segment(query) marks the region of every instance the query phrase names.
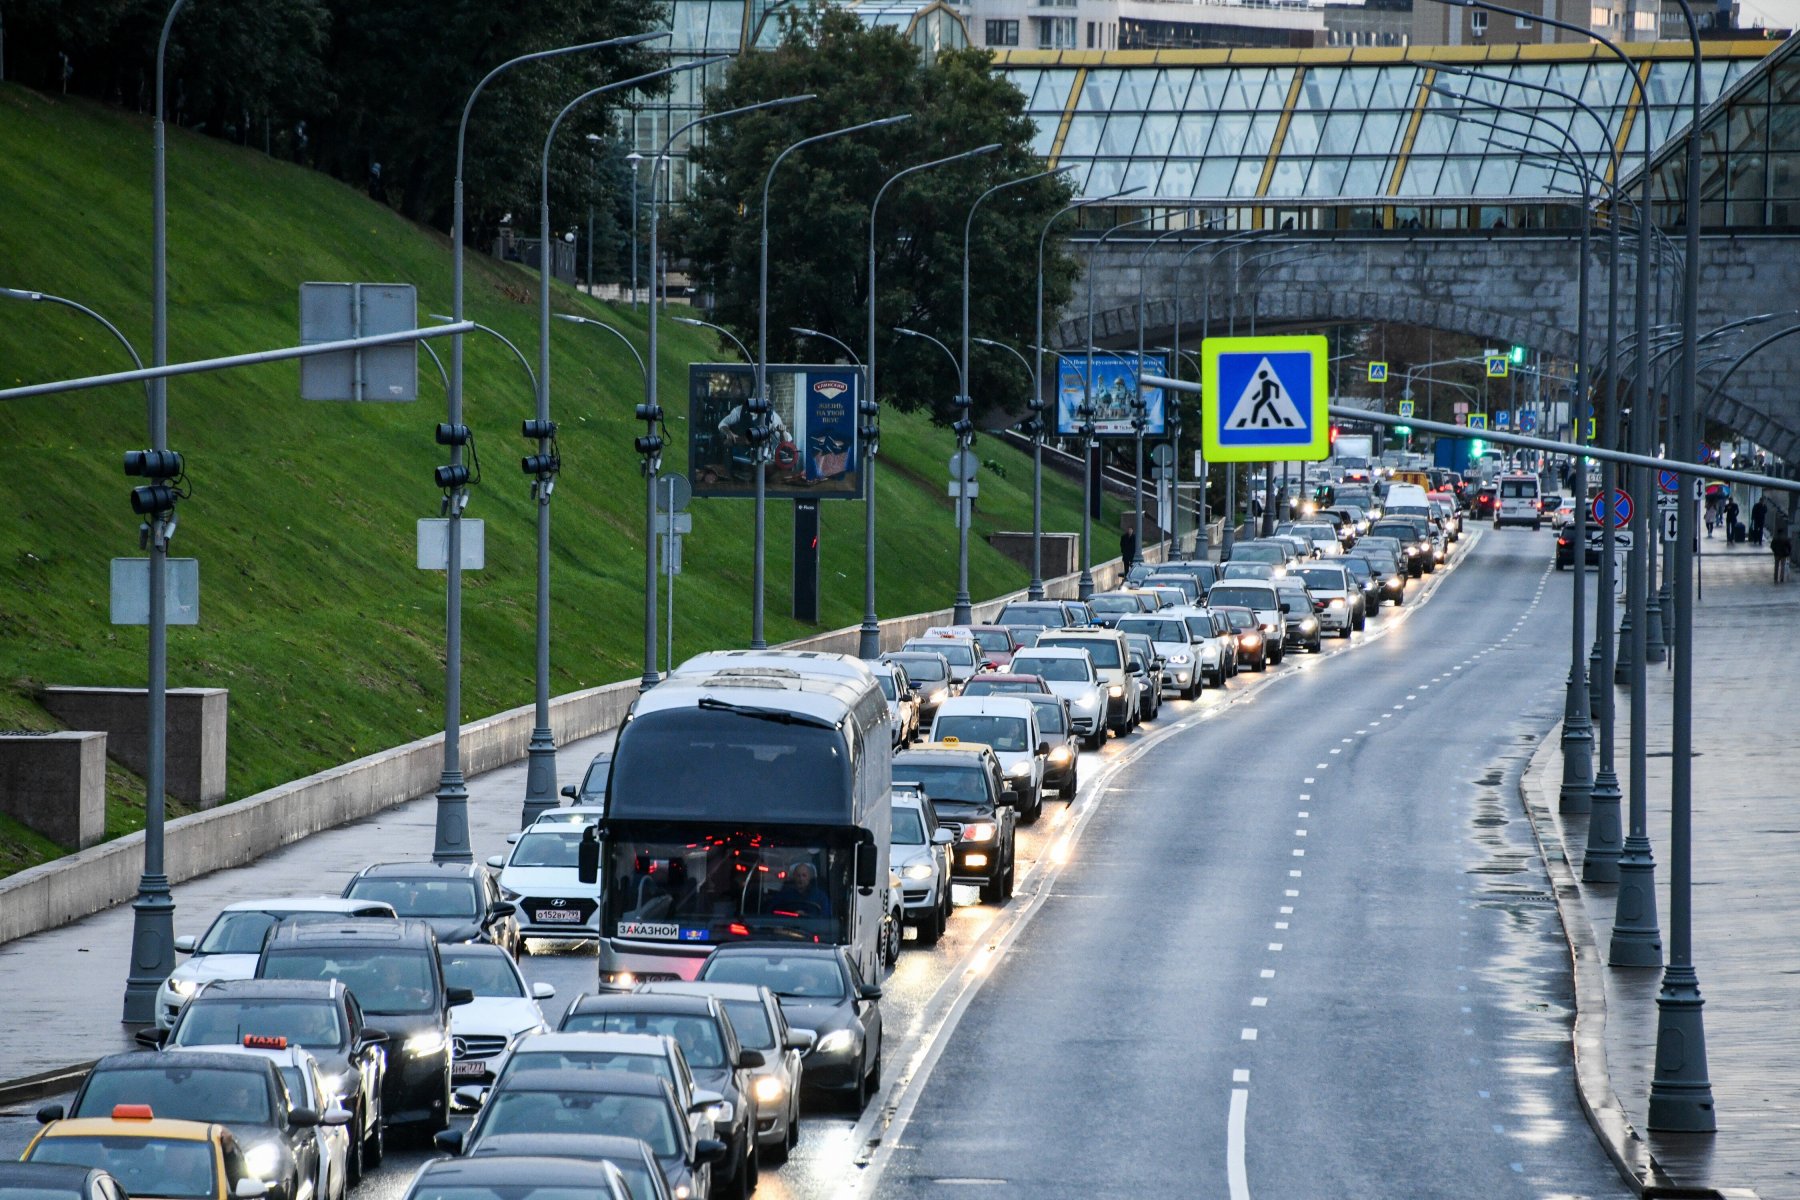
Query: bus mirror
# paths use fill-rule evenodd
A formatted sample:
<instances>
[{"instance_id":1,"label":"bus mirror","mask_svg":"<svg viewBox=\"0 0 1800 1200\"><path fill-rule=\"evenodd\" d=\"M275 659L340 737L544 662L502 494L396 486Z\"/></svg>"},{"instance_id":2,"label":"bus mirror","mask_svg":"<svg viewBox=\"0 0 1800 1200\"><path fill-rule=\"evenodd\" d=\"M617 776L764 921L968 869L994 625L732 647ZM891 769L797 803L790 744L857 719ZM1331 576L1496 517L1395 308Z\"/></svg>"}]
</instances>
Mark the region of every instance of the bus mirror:
<instances>
[{"instance_id":1,"label":"bus mirror","mask_svg":"<svg viewBox=\"0 0 1800 1200\"><path fill-rule=\"evenodd\" d=\"M597 826L588 826L583 830L581 840L578 846L578 878L582 884L596 884L599 878L600 846Z\"/></svg>"},{"instance_id":2,"label":"bus mirror","mask_svg":"<svg viewBox=\"0 0 1800 1200\"><path fill-rule=\"evenodd\" d=\"M858 844L856 862L857 869L856 878L857 886L862 889L873 889L877 881L877 864L876 847L870 843Z\"/></svg>"}]
</instances>

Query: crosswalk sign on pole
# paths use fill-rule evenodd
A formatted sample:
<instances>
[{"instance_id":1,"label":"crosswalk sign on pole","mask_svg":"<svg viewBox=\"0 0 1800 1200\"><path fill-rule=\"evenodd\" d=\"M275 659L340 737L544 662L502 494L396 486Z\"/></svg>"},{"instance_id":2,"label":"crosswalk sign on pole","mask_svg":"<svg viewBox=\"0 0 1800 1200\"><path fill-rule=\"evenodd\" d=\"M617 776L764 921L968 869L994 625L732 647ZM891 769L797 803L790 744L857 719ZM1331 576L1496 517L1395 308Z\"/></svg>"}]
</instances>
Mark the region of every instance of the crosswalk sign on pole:
<instances>
[{"instance_id":1,"label":"crosswalk sign on pole","mask_svg":"<svg viewBox=\"0 0 1800 1200\"><path fill-rule=\"evenodd\" d=\"M1398 414L1401 418L1405 418L1409 419L1413 417L1415 412L1415 402L1410 400L1404 400L1398 403Z\"/></svg>"},{"instance_id":2,"label":"crosswalk sign on pole","mask_svg":"<svg viewBox=\"0 0 1800 1200\"><path fill-rule=\"evenodd\" d=\"M1203 449L1208 462L1320 461L1329 454L1328 387L1328 342L1322 335L1250 338L1207 338L1202 347L1204 396Z\"/></svg>"},{"instance_id":3,"label":"crosswalk sign on pole","mask_svg":"<svg viewBox=\"0 0 1800 1200\"><path fill-rule=\"evenodd\" d=\"M1488 426L1488 421L1487 414L1483 413L1470 413L1467 418L1467 426L1472 429L1486 430Z\"/></svg>"},{"instance_id":4,"label":"crosswalk sign on pole","mask_svg":"<svg viewBox=\"0 0 1800 1200\"><path fill-rule=\"evenodd\" d=\"M1368 381L1374 383L1383 383L1387 381L1388 375L1388 363L1384 361L1371 361L1368 366Z\"/></svg>"},{"instance_id":5,"label":"crosswalk sign on pole","mask_svg":"<svg viewBox=\"0 0 1800 1200\"><path fill-rule=\"evenodd\" d=\"M1485 369L1487 378L1504 378L1508 377L1509 360L1507 355L1503 354L1485 356Z\"/></svg>"}]
</instances>

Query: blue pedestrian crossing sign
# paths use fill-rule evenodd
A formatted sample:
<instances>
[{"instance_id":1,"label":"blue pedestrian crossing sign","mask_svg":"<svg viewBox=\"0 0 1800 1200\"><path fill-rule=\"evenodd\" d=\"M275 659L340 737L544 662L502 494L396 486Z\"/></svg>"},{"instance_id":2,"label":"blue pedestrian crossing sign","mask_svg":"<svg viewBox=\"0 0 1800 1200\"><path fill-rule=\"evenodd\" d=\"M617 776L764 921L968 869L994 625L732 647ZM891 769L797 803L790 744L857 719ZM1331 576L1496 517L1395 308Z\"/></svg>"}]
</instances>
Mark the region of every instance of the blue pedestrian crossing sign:
<instances>
[{"instance_id":1,"label":"blue pedestrian crossing sign","mask_svg":"<svg viewBox=\"0 0 1800 1200\"><path fill-rule=\"evenodd\" d=\"M1508 377L1509 360L1507 355L1485 355L1485 370L1487 378L1504 378Z\"/></svg>"},{"instance_id":2,"label":"blue pedestrian crossing sign","mask_svg":"<svg viewBox=\"0 0 1800 1200\"><path fill-rule=\"evenodd\" d=\"M1371 361L1368 365L1368 381L1374 383L1383 383L1387 381L1388 375L1388 363L1384 361Z\"/></svg>"},{"instance_id":3,"label":"blue pedestrian crossing sign","mask_svg":"<svg viewBox=\"0 0 1800 1200\"><path fill-rule=\"evenodd\" d=\"M1398 405L1398 414L1401 418L1408 419L1413 418L1415 411L1415 402L1410 400L1401 400Z\"/></svg>"},{"instance_id":4,"label":"blue pedestrian crossing sign","mask_svg":"<svg viewBox=\"0 0 1800 1200\"><path fill-rule=\"evenodd\" d=\"M1488 428L1488 418L1486 413L1470 413L1467 418L1467 427L1472 429L1485 430Z\"/></svg>"},{"instance_id":5,"label":"blue pedestrian crossing sign","mask_svg":"<svg viewBox=\"0 0 1800 1200\"><path fill-rule=\"evenodd\" d=\"M1318 461L1329 457L1327 338L1317 335L1251 338L1207 338L1202 345L1204 397L1203 454L1208 462Z\"/></svg>"},{"instance_id":6,"label":"blue pedestrian crossing sign","mask_svg":"<svg viewBox=\"0 0 1800 1200\"><path fill-rule=\"evenodd\" d=\"M1495 414L1496 423L1495 428L1499 430L1509 430L1511 426L1511 410L1498 410Z\"/></svg>"}]
</instances>

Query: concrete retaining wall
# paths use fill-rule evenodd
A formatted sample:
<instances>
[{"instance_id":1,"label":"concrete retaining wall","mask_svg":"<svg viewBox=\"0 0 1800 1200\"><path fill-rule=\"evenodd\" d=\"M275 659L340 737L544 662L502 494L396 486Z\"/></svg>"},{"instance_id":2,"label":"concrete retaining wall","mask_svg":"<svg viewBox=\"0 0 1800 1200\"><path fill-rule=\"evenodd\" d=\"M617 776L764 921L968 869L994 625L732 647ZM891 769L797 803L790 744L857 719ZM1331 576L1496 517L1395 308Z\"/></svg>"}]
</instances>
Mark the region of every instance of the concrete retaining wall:
<instances>
[{"instance_id":1,"label":"concrete retaining wall","mask_svg":"<svg viewBox=\"0 0 1800 1200\"><path fill-rule=\"evenodd\" d=\"M201 807L215 806L226 797L228 690L219 688L179 688L166 691L165 786L166 794ZM105 731L107 754L141 776L147 771L147 690L143 688L48 686L40 699L46 710L71 729Z\"/></svg>"},{"instance_id":2,"label":"concrete retaining wall","mask_svg":"<svg viewBox=\"0 0 1800 1200\"><path fill-rule=\"evenodd\" d=\"M105 757L107 734L95 730L0 734L0 812L58 843L85 848L102 839L105 831Z\"/></svg>"},{"instance_id":3,"label":"concrete retaining wall","mask_svg":"<svg viewBox=\"0 0 1800 1200\"><path fill-rule=\"evenodd\" d=\"M360 819L436 790L442 764L441 733L303 778L215 809L170 821L165 828L165 857L172 883L248 862L318 831ZM57 926L134 898L142 869L144 836L141 831L0 880L0 943ZM561 696L552 700L552 727L559 745L611 729L621 723L640 688L634 679ZM527 705L463 726L461 748L464 774L473 776L525 758L535 708ZM882 648L892 649L931 626L950 623L950 609L882 621ZM853 626L785 644L782 648L857 653L859 629ZM1118 558L1094 567L1095 590L1115 588L1123 572ZM975 621L988 622L1008 602L1025 597L1023 590L974 605ZM1074 598L1079 576L1074 574L1045 582L1047 595ZM1159 562L1161 546L1151 546L1144 557Z\"/></svg>"}]
</instances>

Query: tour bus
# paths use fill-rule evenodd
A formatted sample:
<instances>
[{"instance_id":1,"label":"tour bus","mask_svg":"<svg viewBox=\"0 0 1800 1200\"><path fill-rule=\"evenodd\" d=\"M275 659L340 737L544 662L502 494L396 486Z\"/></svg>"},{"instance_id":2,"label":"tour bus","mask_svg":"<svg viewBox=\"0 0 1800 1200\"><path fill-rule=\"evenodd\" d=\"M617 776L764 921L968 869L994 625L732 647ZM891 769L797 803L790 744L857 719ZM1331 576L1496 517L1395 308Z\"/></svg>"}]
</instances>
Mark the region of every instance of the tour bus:
<instances>
[{"instance_id":1,"label":"tour bus","mask_svg":"<svg viewBox=\"0 0 1800 1200\"><path fill-rule=\"evenodd\" d=\"M875 677L857 658L808 652L727 651L692 658L637 701L618 735L608 783L606 816L580 848L582 879L600 885L599 983L603 990L629 990L638 982L692 980L713 947L748 941L845 945L868 979L878 979L890 842L892 733L888 705Z\"/></svg>"}]
</instances>

